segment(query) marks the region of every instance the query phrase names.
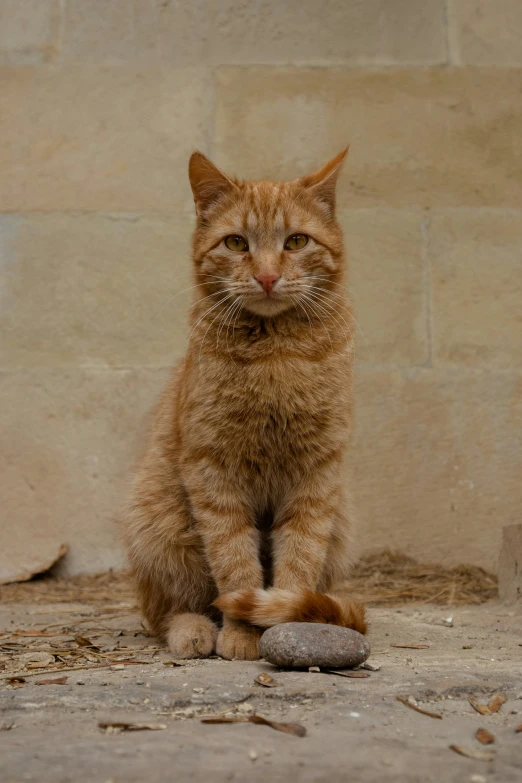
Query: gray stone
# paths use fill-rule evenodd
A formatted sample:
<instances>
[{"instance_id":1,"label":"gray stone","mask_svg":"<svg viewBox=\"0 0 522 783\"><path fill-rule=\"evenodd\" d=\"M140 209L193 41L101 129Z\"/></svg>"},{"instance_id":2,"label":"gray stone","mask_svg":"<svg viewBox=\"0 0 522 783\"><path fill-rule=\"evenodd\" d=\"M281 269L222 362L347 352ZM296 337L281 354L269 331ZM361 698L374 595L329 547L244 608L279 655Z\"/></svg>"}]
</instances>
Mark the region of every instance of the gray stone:
<instances>
[{"instance_id":1,"label":"gray stone","mask_svg":"<svg viewBox=\"0 0 522 783\"><path fill-rule=\"evenodd\" d=\"M300 668L307 668L311 666L334 668L354 667L364 662L370 654L370 646L368 640L361 634L351 629L337 626L317 623L303 623L293 622L273 626L264 633L260 641L260 655L273 665Z\"/></svg>"}]
</instances>

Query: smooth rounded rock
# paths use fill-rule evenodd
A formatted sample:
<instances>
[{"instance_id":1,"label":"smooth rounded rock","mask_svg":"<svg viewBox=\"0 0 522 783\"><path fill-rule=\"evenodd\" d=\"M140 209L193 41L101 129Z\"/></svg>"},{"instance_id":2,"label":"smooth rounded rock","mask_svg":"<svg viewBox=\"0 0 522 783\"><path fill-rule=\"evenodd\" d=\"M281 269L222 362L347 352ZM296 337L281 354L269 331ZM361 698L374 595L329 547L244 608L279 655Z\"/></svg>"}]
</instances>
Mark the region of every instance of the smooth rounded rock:
<instances>
[{"instance_id":1,"label":"smooth rounded rock","mask_svg":"<svg viewBox=\"0 0 522 783\"><path fill-rule=\"evenodd\" d=\"M260 642L260 653L263 658L274 665L297 668L307 668L311 666L317 666L325 668L343 668L354 667L364 662L370 656L370 646L366 637L354 630L334 625L315 623L292 622L277 625L270 628L262 635Z\"/></svg>"}]
</instances>

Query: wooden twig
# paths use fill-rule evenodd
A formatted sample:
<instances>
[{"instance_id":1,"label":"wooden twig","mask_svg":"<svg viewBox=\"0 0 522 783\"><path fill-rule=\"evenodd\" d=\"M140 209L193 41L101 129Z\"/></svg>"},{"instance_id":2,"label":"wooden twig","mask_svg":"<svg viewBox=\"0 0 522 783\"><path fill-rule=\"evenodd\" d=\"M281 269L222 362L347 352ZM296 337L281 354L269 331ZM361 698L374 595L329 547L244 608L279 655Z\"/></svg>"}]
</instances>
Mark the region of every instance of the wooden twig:
<instances>
[{"instance_id":1,"label":"wooden twig","mask_svg":"<svg viewBox=\"0 0 522 783\"><path fill-rule=\"evenodd\" d=\"M436 713L425 710L410 702L406 699L400 696L396 696L396 700L400 702L411 709L421 714L437 719L441 719L444 717L440 714Z\"/></svg>"},{"instance_id":2,"label":"wooden twig","mask_svg":"<svg viewBox=\"0 0 522 783\"><path fill-rule=\"evenodd\" d=\"M93 669L108 668L118 664L129 665L147 665L153 662L150 661L115 661L105 664L86 665L80 666L59 668L50 670L49 668L36 671L29 671L13 672L7 675L0 676L0 680L8 680L12 678L21 677L25 678L31 676L46 674L58 672L58 673L70 671L91 670Z\"/></svg>"}]
</instances>

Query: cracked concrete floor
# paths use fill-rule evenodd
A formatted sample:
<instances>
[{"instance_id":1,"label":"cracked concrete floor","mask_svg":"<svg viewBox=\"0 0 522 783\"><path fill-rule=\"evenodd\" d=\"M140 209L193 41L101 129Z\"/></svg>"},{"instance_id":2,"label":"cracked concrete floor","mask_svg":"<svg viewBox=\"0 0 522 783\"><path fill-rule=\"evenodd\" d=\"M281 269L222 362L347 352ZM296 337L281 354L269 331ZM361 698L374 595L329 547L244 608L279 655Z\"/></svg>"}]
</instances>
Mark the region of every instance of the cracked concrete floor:
<instances>
[{"instance_id":1,"label":"cracked concrete floor","mask_svg":"<svg viewBox=\"0 0 522 783\"><path fill-rule=\"evenodd\" d=\"M128 604L102 608L85 604L13 605L0 608L0 626L3 640L16 629L62 628L87 637L103 650L126 648L124 655L149 662L142 664L64 672L68 682L62 685L37 685L38 680L61 676L48 670L39 675L25 671L25 683L9 685L14 663L0 671L0 762L2 783L20 783L24 781L110 783L181 781L278 781L379 782L392 781L513 783L522 779L522 734L514 731L522 722L522 610L494 603L450 610L432 606L370 610L372 655L369 661L381 667L365 679L349 679L331 674L276 670L264 662L230 662L218 659L194 661L175 667L163 665L172 658L166 650L155 652L150 638L141 633L139 619ZM220 713L247 715L254 711L272 720L298 722L307 727L305 738L286 735L266 726L243 723L211 725L201 723L201 715ZM114 733L103 733L99 721L119 721L164 724L164 730ZM479 715L467 701L471 694L484 704L497 692L508 697L497 714ZM466 758L449 748L452 743L493 755L490 761ZM420 707L443 715L441 720L422 715L396 700L396 695L414 699ZM270 671L281 686L267 689L253 683L260 671ZM482 747L473 735L482 726L495 736L495 744ZM51 649L52 639L41 638L37 649ZM393 645L428 645L419 650ZM445 623L451 613L452 625Z\"/></svg>"}]
</instances>

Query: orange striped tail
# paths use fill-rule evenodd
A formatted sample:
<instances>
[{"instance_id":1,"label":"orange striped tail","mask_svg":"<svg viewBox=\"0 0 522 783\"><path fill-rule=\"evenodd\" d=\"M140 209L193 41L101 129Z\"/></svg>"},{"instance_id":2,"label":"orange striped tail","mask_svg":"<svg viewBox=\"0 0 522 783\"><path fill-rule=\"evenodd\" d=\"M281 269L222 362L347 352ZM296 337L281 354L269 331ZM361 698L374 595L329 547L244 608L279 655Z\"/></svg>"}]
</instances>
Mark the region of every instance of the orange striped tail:
<instances>
[{"instance_id":1,"label":"orange striped tail","mask_svg":"<svg viewBox=\"0 0 522 783\"><path fill-rule=\"evenodd\" d=\"M292 622L313 622L337 625L353 629L363 634L367 633L367 626L364 607L360 602L332 594L317 593L307 589L292 591L275 588L265 590L241 590L222 595L213 604L230 618L244 621L254 625L267 628L281 623Z\"/></svg>"}]
</instances>

